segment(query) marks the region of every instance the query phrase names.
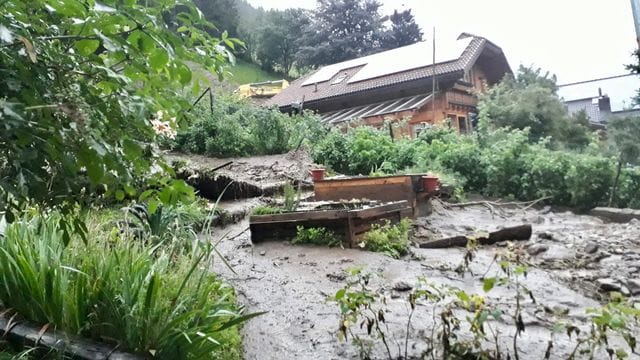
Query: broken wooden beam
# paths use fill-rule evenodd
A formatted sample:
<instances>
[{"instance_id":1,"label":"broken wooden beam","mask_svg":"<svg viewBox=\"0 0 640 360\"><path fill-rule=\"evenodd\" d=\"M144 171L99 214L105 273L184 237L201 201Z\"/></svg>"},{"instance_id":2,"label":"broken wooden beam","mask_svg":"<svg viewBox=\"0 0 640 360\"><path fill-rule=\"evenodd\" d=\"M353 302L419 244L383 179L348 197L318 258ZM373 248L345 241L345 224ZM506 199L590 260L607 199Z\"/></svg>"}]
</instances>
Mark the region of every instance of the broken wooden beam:
<instances>
[{"instance_id":1,"label":"broken wooden beam","mask_svg":"<svg viewBox=\"0 0 640 360\"><path fill-rule=\"evenodd\" d=\"M53 330L53 326L50 328L39 326L25 321L19 320L17 316L9 316L6 310L0 316L0 330L10 341L23 346L36 347L41 347L48 350L54 350L75 359L120 360L140 360L149 358L117 350L118 345L109 345L86 339L68 335L61 331Z\"/></svg>"},{"instance_id":2,"label":"broken wooden beam","mask_svg":"<svg viewBox=\"0 0 640 360\"><path fill-rule=\"evenodd\" d=\"M532 233L532 228L530 224L504 228L490 233L485 237L477 237L478 244L485 245L489 245L504 241L513 241L530 240ZM419 244L419 248L428 248L430 249L456 247L466 247L470 238L466 236L455 236L447 238L430 241Z\"/></svg>"}]
</instances>

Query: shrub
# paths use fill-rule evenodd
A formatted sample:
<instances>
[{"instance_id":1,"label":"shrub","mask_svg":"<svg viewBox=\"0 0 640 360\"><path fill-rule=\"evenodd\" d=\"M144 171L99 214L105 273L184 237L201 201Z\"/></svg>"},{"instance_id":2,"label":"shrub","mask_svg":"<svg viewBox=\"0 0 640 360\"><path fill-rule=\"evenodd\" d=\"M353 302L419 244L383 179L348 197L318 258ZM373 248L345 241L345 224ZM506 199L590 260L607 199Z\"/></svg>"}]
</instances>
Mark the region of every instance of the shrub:
<instances>
[{"instance_id":1,"label":"shrub","mask_svg":"<svg viewBox=\"0 0 640 360\"><path fill-rule=\"evenodd\" d=\"M60 227L62 218L55 213L48 215L22 219L10 225L0 240L0 301L5 308L12 308L28 320L53 326L70 334L76 334L101 341L108 339L121 345L125 350L164 359L209 358L233 358L234 352L239 359L240 340L235 325L251 317L240 315L240 309L235 304L234 291L208 270L211 249L194 253L166 250L162 247L150 248L121 234L114 228L104 232L94 218L89 223L91 241L85 245L79 241L73 241L66 247Z\"/></svg>"},{"instance_id":2,"label":"shrub","mask_svg":"<svg viewBox=\"0 0 640 360\"><path fill-rule=\"evenodd\" d=\"M524 171L525 165L521 155L529 150L528 133L527 131L501 129L492 133L487 142L489 145L483 149L483 156L486 167L487 186L483 192L489 195L498 196L519 197L521 190L521 176Z\"/></svg>"},{"instance_id":3,"label":"shrub","mask_svg":"<svg viewBox=\"0 0 640 360\"><path fill-rule=\"evenodd\" d=\"M621 173L619 184L619 189L618 189L616 202L617 206L625 208L626 207L640 209L640 170L639 166L634 168L630 168L624 169Z\"/></svg>"},{"instance_id":4,"label":"shrub","mask_svg":"<svg viewBox=\"0 0 640 360\"><path fill-rule=\"evenodd\" d=\"M479 146L471 137L465 136L459 141L450 143L444 146L438 157L439 162L446 168L455 173L462 175L465 179L465 190L472 191L481 191L485 188L487 181L484 161Z\"/></svg>"},{"instance_id":5,"label":"shrub","mask_svg":"<svg viewBox=\"0 0 640 360\"><path fill-rule=\"evenodd\" d=\"M233 98L219 97L215 102L213 109L201 107L196 108L193 115L196 119L178 131L175 142L168 145L175 150L190 153L204 154L215 157L227 157L278 154L283 153L297 147L309 136L318 136L326 131L317 116L311 113L307 113L303 116L290 116L281 112L274 108L261 108Z\"/></svg>"},{"instance_id":6,"label":"shrub","mask_svg":"<svg viewBox=\"0 0 640 360\"><path fill-rule=\"evenodd\" d=\"M573 154L573 160L566 175L566 185L571 196L571 205L583 210L587 210L597 206L606 200L613 183L613 177L614 167L610 159L598 156Z\"/></svg>"},{"instance_id":7,"label":"shrub","mask_svg":"<svg viewBox=\"0 0 640 360\"><path fill-rule=\"evenodd\" d=\"M326 228L322 227L316 227L306 228L302 226L298 226L296 236L291 243L296 244L303 244L322 245L331 247L339 245L342 245L342 239L336 234L332 231Z\"/></svg>"},{"instance_id":8,"label":"shrub","mask_svg":"<svg viewBox=\"0 0 640 360\"><path fill-rule=\"evenodd\" d=\"M282 213L282 209L274 207L266 206L256 206L251 212L252 215L267 215L278 214Z\"/></svg>"},{"instance_id":9,"label":"shrub","mask_svg":"<svg viewBox=\"0 0 640 360\"><path fill-rule=\"evenodd\" d=\"M388 220L384 225L374 224L371 229L363 235L363 239L360 246L367 250L375 252L380 252L394 258L398 258L408 253L409 247L409 234L411 227L411 221L404 219L392 226Z\"/></svg>"},{"instance_id":10,"label":"shrub","mask_svg":"<svg viewBox=\"0 0 640 360\"><path fill-rule=\"evenodd\" d=\"M349 172L348 143L347 137L337 129L334 128L313 147L312 155L313 155L314 162L326 165L336 172L345 174Z\"/></svg>"},{"instance_id":11,"label":"shrub","mask_svg":"<svg viewBox=\"0 0 640 360\"><path fill-rule=\"evenodd\" d=\"M354 129L349 133L347 150L348 166L349 174L368 174L381 166L384 162L393 158L395 154L395 149L394 144L389 136L386 132L369 127L359 127Z\"/></svg>"},{"instance_id":12,"label":"shrub","mask_svg":"<svg viewBox=\"0 0 640 360\"><path fill-rule=\"evenodd\" d=\"M551 151L540 146L537 146L527 153L523 155L523 161L524 167L521 182L522 187L521 198L525 200L533 200L545 197L552 197L546 202L562 205L569 205L571 200L571 196L565 180L572 159L569 153L558 151Z\"/></svg>"}]
</instances>

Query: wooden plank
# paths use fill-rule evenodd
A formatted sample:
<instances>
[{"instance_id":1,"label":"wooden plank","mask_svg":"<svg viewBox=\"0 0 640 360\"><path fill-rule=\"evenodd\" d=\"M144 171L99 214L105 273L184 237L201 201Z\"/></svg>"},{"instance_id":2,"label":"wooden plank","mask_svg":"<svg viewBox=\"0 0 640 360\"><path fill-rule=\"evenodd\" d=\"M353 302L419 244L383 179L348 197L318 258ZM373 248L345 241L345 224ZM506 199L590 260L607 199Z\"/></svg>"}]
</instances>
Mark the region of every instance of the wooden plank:
<instances>
[{"instance_id":1,"label":"wooden plank","mask_svg":"<svg viewBox=\"0 0 640 360\"><path fill-rule=\"evenodd\" d=\"M374 186L380 186L394 184L404 184L409 176L403 175L402 176L380 177L373 177L353 178L343 179L327 180L314 183L314 190L323 189L329 189L347 187Z\"/></svg>"},{"instance_id":2,"label":"wooden plank","mask_svg":"<svg viewBox=\"0 0 640 360\"><path fill-rule=\"evenodd\" d=\"M250 215L250 223L263 223L282 222L311 220L334 219L347 218L348 209L341 209L339 210L326 210L316 211L294 212L280 214L262 215Z\"/></svg>"},{"instance_id":3,"label":"wooden plank","mask_svg":"<svg viewBox=\"0 0 640 360\"><path fill-rule=\"evenodd\" d=\"M408 209L411 209L407 200L401 200L393 203L366 209L357 210L353 210L349 212L353 217L361 219L364 219L375 216L392 211L400 211Z\"/></svg>"},{"instance_id":4,"label":"wooden plank","mask_svg":"<svg viewBox=\"0 0 640 360\"><path fill-rule=\"evenodd\" d=\"M490 233L488 237L480 237L476 239L480 245L490 245L502 241L524 241L530 239L532 232L532 226L528 224L506 228ZM453 237L429 241L419 245L420 248L429 248L433 249L438 248L461 247L467 246L468 240L468 236L455 236Z\"/></svg>"}]
</instances>

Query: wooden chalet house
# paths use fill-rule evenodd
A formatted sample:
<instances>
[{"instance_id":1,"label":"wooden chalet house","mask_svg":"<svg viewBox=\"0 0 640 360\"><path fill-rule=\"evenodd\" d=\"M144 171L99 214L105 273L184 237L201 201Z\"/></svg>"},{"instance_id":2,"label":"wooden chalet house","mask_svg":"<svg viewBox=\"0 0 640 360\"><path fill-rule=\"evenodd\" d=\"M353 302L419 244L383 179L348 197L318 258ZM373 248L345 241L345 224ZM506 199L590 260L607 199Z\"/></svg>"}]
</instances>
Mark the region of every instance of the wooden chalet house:
<instances>
[{"instance_id":1,"label":"wooden chalet house","mask_svg":"<svg viewBox=\"0 0 640 360\"><path fill-rule=\"evenodd\" d=\"M508 62L500 47L481 37L463 33L455 42L436 48L436 60L434 65L433 48L430 43L423 42L332 65L325 66L310 74L297 80L267 102L268 106L278 106L282 112L291 112L302 106L306 110L316 110L324 121L330 125L343 126L354 122L379 127L387 120L397 121L409 119L401 129L402 135L415 136L429 124L443 124L454 128L461 132L469 132L472 128L470 114L477 112L477 95L502 79L504 75L511 72ZM433 95L434 77L436 91Z\"/></svg>"}]
</instances>

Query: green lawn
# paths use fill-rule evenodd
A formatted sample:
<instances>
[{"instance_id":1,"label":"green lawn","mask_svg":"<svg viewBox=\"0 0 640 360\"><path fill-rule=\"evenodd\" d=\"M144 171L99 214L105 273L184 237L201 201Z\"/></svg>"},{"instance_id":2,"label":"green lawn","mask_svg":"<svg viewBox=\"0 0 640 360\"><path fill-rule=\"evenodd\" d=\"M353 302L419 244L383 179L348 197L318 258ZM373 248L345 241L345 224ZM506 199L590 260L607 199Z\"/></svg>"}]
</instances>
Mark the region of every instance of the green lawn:
<instances>
[{"instance_id":1,"label":"green lawn","mask_svg":"<svg viewBox=\"0 0 640 360\"><path fill-rule=\"evenodd\" d=\"M271 73L263 71L259 66L238 59L235 66L232 67L228 70L234 75L228 77L228 81L238 85L275 80L279 80L283 78L281 75Z\"/></svg>"}]
</instances>

